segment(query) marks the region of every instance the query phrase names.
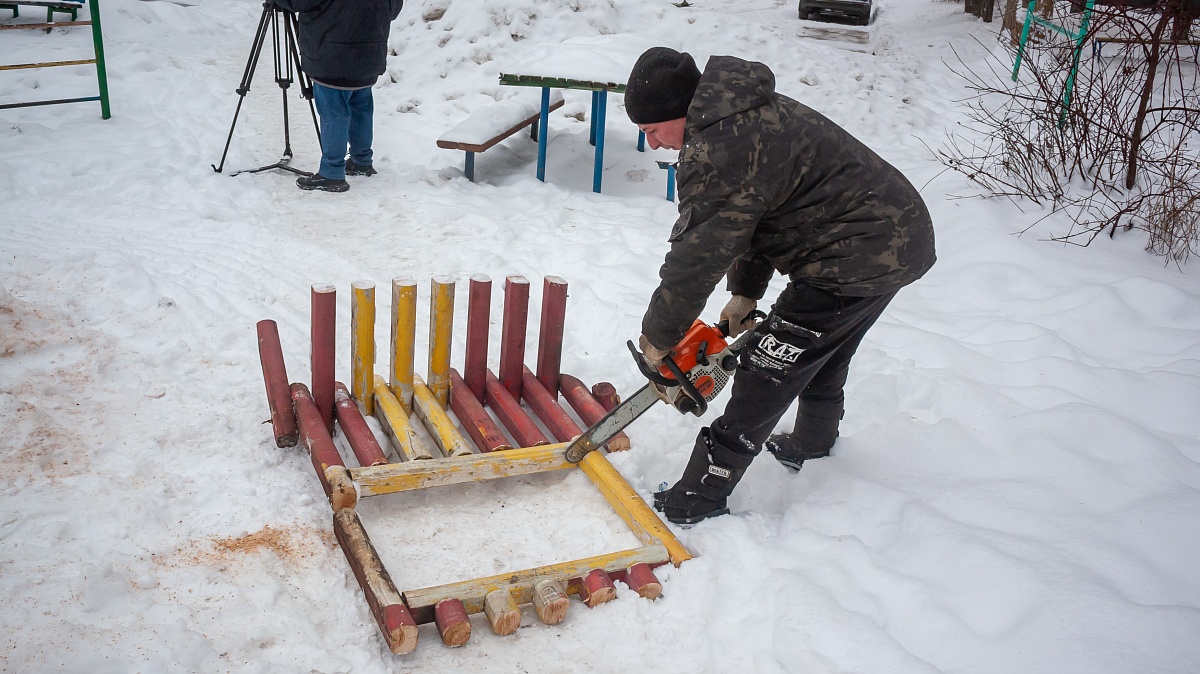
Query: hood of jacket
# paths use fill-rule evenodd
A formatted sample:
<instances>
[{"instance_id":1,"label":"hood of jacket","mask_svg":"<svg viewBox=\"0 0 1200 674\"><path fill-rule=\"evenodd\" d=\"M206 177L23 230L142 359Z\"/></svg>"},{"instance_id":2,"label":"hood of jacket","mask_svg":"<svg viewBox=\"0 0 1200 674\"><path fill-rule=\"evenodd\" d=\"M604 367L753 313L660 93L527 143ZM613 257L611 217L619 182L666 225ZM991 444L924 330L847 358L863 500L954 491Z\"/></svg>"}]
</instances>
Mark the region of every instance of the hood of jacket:
<instances>
[{"instance_id":1,"label":"hood of jacket","mask_svg":"<svg viewBox=\"0 0 1200 674\"><path fill-rule=\"evenodd\" d=\"M775 95L775 78L770 69L762 63L748 61L732 56L712 56L707 63L689 107L685 129L687 137L727 118L769 103Z\"/></svg>"}]
</instances>

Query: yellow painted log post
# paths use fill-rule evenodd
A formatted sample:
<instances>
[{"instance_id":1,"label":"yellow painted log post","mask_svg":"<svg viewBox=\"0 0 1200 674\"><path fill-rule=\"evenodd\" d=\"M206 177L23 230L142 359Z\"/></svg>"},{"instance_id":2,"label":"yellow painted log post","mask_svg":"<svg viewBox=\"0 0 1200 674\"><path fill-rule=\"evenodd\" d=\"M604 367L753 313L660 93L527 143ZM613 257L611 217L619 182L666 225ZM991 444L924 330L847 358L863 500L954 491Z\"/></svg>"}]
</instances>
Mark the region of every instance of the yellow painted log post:
<instances>
[{"instance_id":1,"label":"yellow painted log post","mask_svg":"<svg viewBox=\"0 0 1200 674\"><path fill-rule=\"evenodd\" d=\"M391 341L390 385L393 393L399 400L406 412L411 412L412 406L416 318L417 288L416 282L407 276L392 279Z\"/></svg>"},{"instance_id":2,"label":"yellow painted log post","mask_svg":"<svg viewBox=\"0 0 1200 674\"><path fill-rule=\"evenodd\" d=\"M585 455L579 466L598 488L617 514L625 521L635 535L646 545L660 543L668 550L673 565L678 566L693 556L674 536L666 526L612 465L601 451L594 451Z\"/></svg>"},{"instance_id":3,"label":"yellow painted log post","mask_svg":"<svg viewBox=\"0 0 1200 674\"><path fill-rule=\"evenodd\" d=\"M455 284L452 278L444 275L438 275L431 280L430 322L429 337L428 386L440 406L445 410L449 401L451 344L452 338Z\"/></svg>"},{"instance_id":4,"label":"yellow painted log post","mask_svg":"<svg viewBox=\"0 0 1200 674\"><path fill-rule=\"evenodd\" d=\"M383 378L377 375L375 379L375 416L389 436L397 452L406 463L418 459L432 459L434 456L427 444L415 431L408 415Z\"/></svg>"},{"instance_id":5,"label":"yellow painted log post","mask_svg":"<svg viewBox=\"0 0 1200 674\"><path fill-rule=\"evenodd\" d=\"M360 498L383 494L480 481L575 468L577 465L566 460L564 455L568 442L443 459L438 461L396 463L347 469Z\"/></svg>"},{"instance_id":6,"label":"yellow painted log post","mask_svg":"<svg viewBox=\"0 0 1200 674\"><path fill-rule=\"evenodd\" d=\"M414 375L414 390L413 407L417 416L424 421L425 427L446 456L455 457L473 454L471 444L460 434L444 408L440 406L433 392L418 375Z\"/></svg>"},{"instance_id":7,"label":"yellow painted log post","mask_svg":"<svg viewBox=\"0 0 1200 674\"><path fill-rule=\"evenodd\" d=\"M351 322L352 326L351 345L351 361L352 365L351 390L352 396L357 400L364 415L371 416L374 412L374 366L376 358L374 331L376 314L375 299L375 284L368 281L357 281L352 284Z\"/></svg>"}]
</instances>

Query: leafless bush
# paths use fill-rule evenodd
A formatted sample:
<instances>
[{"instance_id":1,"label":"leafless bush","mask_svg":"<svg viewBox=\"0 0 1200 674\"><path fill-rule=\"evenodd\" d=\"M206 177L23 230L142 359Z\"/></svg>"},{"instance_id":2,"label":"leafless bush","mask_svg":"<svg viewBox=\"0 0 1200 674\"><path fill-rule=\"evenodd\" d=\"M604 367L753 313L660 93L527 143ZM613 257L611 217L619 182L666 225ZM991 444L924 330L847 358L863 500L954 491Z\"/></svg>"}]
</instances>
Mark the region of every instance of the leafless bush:
<instances>
[{"instance_id":1,"label":"leafless bush","mask_svg":"<svg viewBox=\"0 0 1200 674\"><path fill-rule=\"evenodd\" d=\"M1052 235L1051 239L1086 245L1102 233L1136 230L1148 233L1147 250L1181 262L1200 251L1200 84L1191 46L1178 44L1178 26L1187 26L1196 0L1160 0L1153 8L1096 7L1068 104L1064 97L1076 53L1072 39L1043 29L1027 42L1018 84L1009 79L1017 48L1004 44L983 66L959 61L956 69L969 85L967 132L952 135L937 156L947 166L962 173L994 196L1027 199L1068 213L1072 226L1066 234ZM1080 14L1055 16L1059 25L1077 26ZM1092 57L1097 38L1103 43L1102 56Z\"/></svg>"}]
</instances>

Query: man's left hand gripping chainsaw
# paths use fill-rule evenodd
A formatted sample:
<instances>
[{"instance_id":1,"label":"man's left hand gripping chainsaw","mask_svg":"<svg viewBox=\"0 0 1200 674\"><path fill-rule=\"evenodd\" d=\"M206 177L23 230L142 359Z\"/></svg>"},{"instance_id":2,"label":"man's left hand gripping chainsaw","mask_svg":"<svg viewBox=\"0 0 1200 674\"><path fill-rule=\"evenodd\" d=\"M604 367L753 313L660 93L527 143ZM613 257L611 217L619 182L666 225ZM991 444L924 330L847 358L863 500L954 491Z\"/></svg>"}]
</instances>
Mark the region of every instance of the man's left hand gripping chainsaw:
<instances>
[{"instance_id":1,"label":"man's left hand gripping chainsaw","mask_svg":"<svg viewBox=\"0 0 1200 674\"><path fill-rule=\"evenodd\" d=\"M697 319L657 370L646 363L631 340L627 344L648 384L614 408L598 422L570 443L565 452L567 461L577 463L588 453L602 446L660 400L665 400L680 412L702 416L710 403L727 384L737 366L739 353L751 331L747 331L731 344L727 342L728 324L724 321L713 327ZM756 310L748 318L762 318L766 315Z\"/></svg>"}]
</instances>

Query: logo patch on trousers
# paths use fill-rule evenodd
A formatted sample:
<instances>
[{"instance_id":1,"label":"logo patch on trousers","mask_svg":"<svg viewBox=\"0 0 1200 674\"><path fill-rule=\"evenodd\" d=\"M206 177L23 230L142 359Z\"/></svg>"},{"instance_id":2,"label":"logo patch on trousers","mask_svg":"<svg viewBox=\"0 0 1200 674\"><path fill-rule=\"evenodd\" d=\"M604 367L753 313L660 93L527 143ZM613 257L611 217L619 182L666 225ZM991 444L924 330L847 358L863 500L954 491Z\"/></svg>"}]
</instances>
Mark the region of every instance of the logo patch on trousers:
<instances>
[{"instance_id":1,"label":"logo patch on trousers","mask_svg":"<svg viewBox=\"0 0 1200 674\"><path fill-rule=\"evenodd\" d=\"M805 349L777 340L772 334L766 334L758 344L753 355L760 365L777 369L796 362Z\"/></svg>"}]
</instances>

